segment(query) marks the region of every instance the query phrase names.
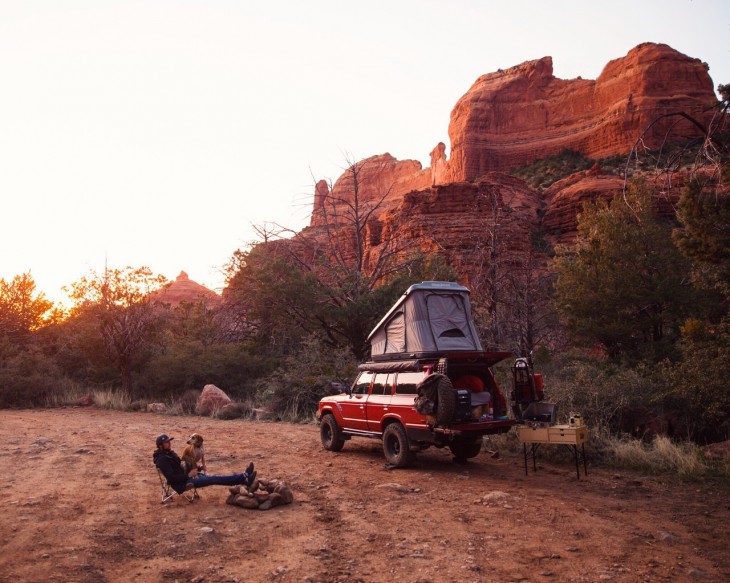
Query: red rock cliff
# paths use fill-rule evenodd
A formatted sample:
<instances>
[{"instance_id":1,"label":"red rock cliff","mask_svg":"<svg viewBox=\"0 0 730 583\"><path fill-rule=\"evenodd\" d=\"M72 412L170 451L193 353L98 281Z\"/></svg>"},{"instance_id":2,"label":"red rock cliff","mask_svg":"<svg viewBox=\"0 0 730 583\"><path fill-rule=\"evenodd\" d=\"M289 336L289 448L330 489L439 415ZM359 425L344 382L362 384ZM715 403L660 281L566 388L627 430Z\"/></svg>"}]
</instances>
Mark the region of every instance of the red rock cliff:
<instances>
[{"instance_id":1,"label":"red rock cliff","mask_svg":"<svg viewBox=\"0 0 730 583\"><path fill-rule=\"evenodd\" d=\"M497 171L511 169L569 148L594 159L627 154L650 123L663 115L683 112L706 124L716 100L706 64L682 54L665 45L646 43L631 50L625 57L609 62L597 80L555 79L550 56L480 77L454 107L450 122L451 158L447 160L445 144L439 143L431 153L431 167L425 169L415 160L399 161L387 153L359 161L332 185L322 181L317 184L311 222L301 235L324 241L333 235L324 226L337 224L343 230L337 238L346 255L354 255L356 242L351 227L356 175L360 218L367 222L363 231L365 262L373 264L386 241L398 240L399 248L410 249L414 243L426 251L440 250L467 279L480 260L480 244L496 206L510 212L500 223L507 255L518 261L528 249L531 234L537 234L553 244L571 244L575 237L578 215L584 202L611 197L623 190L624 178L602 173L599 167L560 180L544 192L536 191L520 180ZM673 141L699 135L699 128L674 116L653 125L644 137L645 146L661 145L671 125ZM662 200L671 207L671 194L662 194Z\"/></svg>"},{"instance_id":2,"label":"red rock cliff","mask_svg":"<svg viewBox=\"0 0 730 583\"><path fill-rule=\"evenodd\" d=\"M383 211L399 204L405 193L429 187L432 183L431 169L423 170L420 162L413 160L399 161L388 153L361 160L354 164L351 170L345 172L331 187L325 180L317 182L312 215L310 221L310 226L321 226L328 221L333 222L336 213L340 216L347 212L345 201L352 202L354 198L355 184L357 184L358 204L366 209L376 205Z\"/></svg>"},{"instance_id":3,"label":"red rock cliff","mask_svg":"<svg viewBox=\"0 0 730 583\"><path fill-rule=\"evenodd\" d=\"M488 171L510 169L556 153L565 148L578 151L591 158L602 158L627 153L645 128L659 115L683 111L703 122L707 121L710 109L716 100L707 64L682 54L663 44L644 43L634 48L624 57L609 62L597 80L572 79L565 80L554 77L551 58L547 57L480 77L452 110L449 130L451 153L447 170L439 176L439 183L473 180ZM655 125L644 141L650 147L659 146L670 124L677 120L673 119ZM685 121L674 127L674 136L698 135L698 129Z\"/></svg>"}]
</instances>

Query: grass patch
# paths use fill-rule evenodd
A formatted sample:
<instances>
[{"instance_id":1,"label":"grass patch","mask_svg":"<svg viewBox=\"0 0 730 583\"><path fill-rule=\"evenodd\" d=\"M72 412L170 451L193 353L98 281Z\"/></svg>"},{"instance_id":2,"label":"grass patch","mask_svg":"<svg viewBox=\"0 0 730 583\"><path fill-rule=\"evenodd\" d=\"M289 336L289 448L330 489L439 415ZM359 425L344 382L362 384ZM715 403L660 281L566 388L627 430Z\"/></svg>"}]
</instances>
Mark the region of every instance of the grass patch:
<instances>
[{"instance_id":1,"label":"grass patch","mask_svg":"<svg viewBox=\"0 0 730 583\"><path fill-rule=\"evenodd\" d=\"M586 454L590 465L631 470L643 475L674 475L684 480L694 480L718 478L726 481L730 476L730 460L711 460L706 457L698 446L692 442L675 442L664 436L659 436L649 443L629 437L619 437L601 432L592 431L586 447ZM495 449L506 455L523 456L523 448L515 432L492 436L484 440L483 451ZM573 457L564 448L552 447L542 447L540 451L540 458L551 463L560 464L573 464Z\"/></svg>"},{"instance_id":2,"label":"grass patch","mask_svg":"<svg viewBox=\"0 0 730 583\"><path fill-rule=\"evenodd\" d=\"M76 405L80 401L82 397L89 394L89 391L85 391L76 385L62 390L52 392L46 395L43 404L44 407L53 408Z\"/></svg>"},{"instance_id":3,"label":"grass patch","mask_svg":"<svg viewBox=\"0 0 730 583\"><path fill-rule=\"evenodd\" d=\"M132 398L126 391L118 389L101 389L91 391L95 406L99 408L126 411L131 408Z\"/></svg>"},{"instance_id":4,"label":"grass patch","mask_svg":"<svg viewBox=\"0 0 730 583\"><path fill-rule=\"evenodd\" d=\"M706 459L697 445L691 442L674 442L666 436L658 436L652 441L647 443L634 439L625 439L613 437L603 438L607 464L617 467L633 469L648 474L657 474L670 473L675 474L684 479L695 479L708 475L713 465Z\"/></svg>"}]
</instances>

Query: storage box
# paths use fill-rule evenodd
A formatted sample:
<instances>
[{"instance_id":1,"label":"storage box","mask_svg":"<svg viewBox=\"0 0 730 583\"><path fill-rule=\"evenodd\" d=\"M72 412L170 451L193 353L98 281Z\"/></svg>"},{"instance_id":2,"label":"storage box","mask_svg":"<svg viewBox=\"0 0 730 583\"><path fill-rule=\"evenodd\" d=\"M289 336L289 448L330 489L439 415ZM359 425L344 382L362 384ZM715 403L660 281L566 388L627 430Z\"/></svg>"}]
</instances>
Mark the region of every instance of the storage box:
<instances>
[{"instance_id":1,"label":"storage box","mask_svg":"<svg viewBox=\"0 0 730 583\"><path fill-rule=\"evenodd\" d=\"M532 427L522 426L517 428L518 432L518 437L521 443L538 443L542 442L545 443L549 442L549 438L548 427Z\"/></svg>"},{"instance_id":2,"label":"storage box","mask_svg":"<svg viewBox=\"0 0 730 583\"><path fill-rule=\"evenodd\" d=\"M586 426L557 425L548 428L548 435L549 443L579 445L588 441L588 430Z\"/></svg>"}]
</instances>

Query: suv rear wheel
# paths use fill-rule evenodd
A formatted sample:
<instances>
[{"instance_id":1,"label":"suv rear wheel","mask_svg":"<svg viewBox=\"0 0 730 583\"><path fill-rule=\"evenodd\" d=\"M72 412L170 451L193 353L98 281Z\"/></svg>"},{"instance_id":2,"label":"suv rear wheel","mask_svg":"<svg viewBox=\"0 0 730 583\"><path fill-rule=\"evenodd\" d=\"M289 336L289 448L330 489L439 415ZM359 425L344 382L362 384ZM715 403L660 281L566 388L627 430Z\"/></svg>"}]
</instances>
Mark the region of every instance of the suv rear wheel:
<instances>
[{"instance_id":1,"label":"suv rear wheel","mask_svg":"<svg viewBox=\"0 0 730 583\"><path fill-rule=\"evenodd\" d=\"M406 467L412 463L413 459L413 454L410 450L409 440L402 425L396 421L387 426L383 434L383 448L385 457L389 464L396 467Z\"/></svg>"},{"instance_id":2,"label":"suv rear wheel","mask_svg":"<svg viewBox=\"0 0 730 583\"><path fill-rule=\"evenodd\" d=\"M326 450L336 452L342 450L345 442L340 429L333 415L331 414L326 414L321 418L320 433L321 441L323 446Z\"/></svg>"},{"instance_id":3,"label":"suv rear wheel","mask_svg":"<svg viewBox=\"0 0 730 583\"><path fill-rule=\"evenodd\" d=\"M463 462L478 455L481 449L482 443L482 439L480 438L472 442L457 441L449 444L449 448L453 454L457 462Z\"/></svg>"}]
</instances>

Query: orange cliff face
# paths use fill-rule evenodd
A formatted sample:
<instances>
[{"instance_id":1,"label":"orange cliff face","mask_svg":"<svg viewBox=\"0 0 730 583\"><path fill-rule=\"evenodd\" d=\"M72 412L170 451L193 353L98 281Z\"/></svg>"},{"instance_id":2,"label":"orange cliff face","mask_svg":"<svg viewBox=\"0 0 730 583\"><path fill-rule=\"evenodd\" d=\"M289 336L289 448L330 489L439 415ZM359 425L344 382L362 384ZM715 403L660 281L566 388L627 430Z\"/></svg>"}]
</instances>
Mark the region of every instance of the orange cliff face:
<instances>
[{"instance_id":1,"label":"orange cliff face","mask_svg":"<svg viewBox=\"0 0 730 583\"><path fill-rule=\"evenodd\" d=\"M466 279L479 260L474 242L484 238L485 222L496 206L511 213L502 220L503 237L516 261L529 250L531 236L537 235L552 244L571 244L576 235L577 215L585 202L610 197L622 191L624 178L602 173L599 167L567 177L541 192L502 172L569 149L595 159L628 154L642 133L645 147L661 146L670 127L674 141L702 135L702 130L682 117L661 117L683 111L702 125L710 120L717 100L706 64L661 44L645 43L634 48L624 57L609 62L596 80L554 78L550 56L480 77L454 107L449 128L451 158L442 142L431 151L431 168L424 168L415 160L400 161L385 153L355 163L361 217L368 217L364 230L364 261L375 261L385 241L397 241L407 250L412 242L426 251L441 250ZM347 171L331 186L323 180L317 183L311 222L301 234L326 241L326 224L352 229L354 223L346 218L354 202L353 173ZM355 237L339 237L339 244L352 243L354 249ZM672 193L664 193L662 203L671 206Z\"/></svg>"},{"instance_id":2,"label":"orange cliff face","mask_svg":"<svg viewBox=\"0 0 730 583\"><path fill-rule=\"evenodd\" d=\"M315 189L315 196L310 225L314 227L325 225L328 221L333 222L336 214L342 217L347 211L342 201L353 201L355 181L357 183L359 202L363 209L376 205L383 210L397 206L405 193L429 187L433 183L430 169L423 170L420 162L413 160L400 161L387 153L362 160L354 164L352 171L347 171L340 176L330 189L330 185L324 180L318 182Z\"/></svg>"},{"instance_id":3,"label":"orange cliff face","mask_svg":"<svg viewBox=\"0 0 730 583\"><path fill-rule=\"evenodd\" d=\"M634 48L624 57L609 62L597 80L562 80L553 76L552 58L546 57L480 77L452 110L449 130L451 153L447 171L441 179L444 183L475 179L487 171L505 171L557 153L564 148L575 150L590 158L601 158L628 153L644 129L660 115L684 111L705 124L711 115L716 98L706 63L682 54L664 44L644 43ZM648 148L658 147L675 118L657 124L645 138ZM699 130L686 120L673 129L675 137L699 135Z\"/></svg>"}]
</instances>

